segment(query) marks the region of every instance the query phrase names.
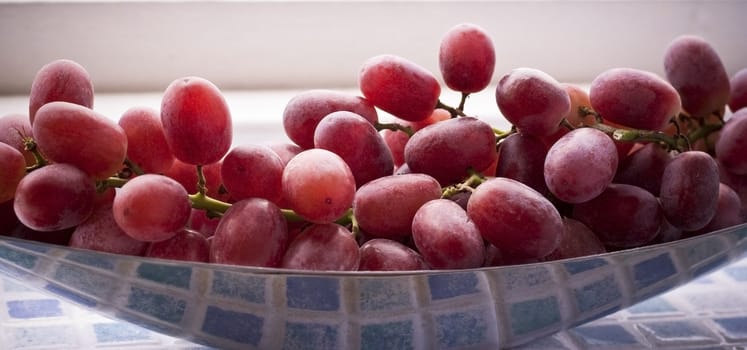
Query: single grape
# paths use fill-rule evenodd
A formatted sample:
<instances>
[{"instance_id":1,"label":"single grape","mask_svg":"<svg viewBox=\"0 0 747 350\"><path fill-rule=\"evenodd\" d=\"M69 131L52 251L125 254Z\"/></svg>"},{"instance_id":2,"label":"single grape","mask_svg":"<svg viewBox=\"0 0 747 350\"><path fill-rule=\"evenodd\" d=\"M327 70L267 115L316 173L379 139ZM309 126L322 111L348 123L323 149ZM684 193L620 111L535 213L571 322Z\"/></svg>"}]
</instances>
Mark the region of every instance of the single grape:
<instances>
[{"instance_id":1,"label":"single grape","mask_svg":"<svg viewBox=\"0 0 747 350\"><path fill-rule=\"evenodd\" d=\"M417 249L429 266L435 269L463 269L481 267L485 259L484 242L481 234L477 227L467 215L466 211L455 202L445 199L438 199L427 202L419 208L413 219L412 226L413 239Z\"/></svg>"},{"instance_id":2,"label":"single grape","mask_svg":"<svg viewBox=\"0 0 747 350\"><path fill-rule=\"evenodd\" d=\"M320 89L315 89L303 92L293 97L285 107L283 114L283 125L286 135L295 143L304 149L314 148L314 133L319 122L330 113L340 111L347 111L355 113L363 117L374 125L378 120L377 111L371 102L359 96L339 91Z\"/></svg>"},{"instance_id":3,"label":"single grape","mask_svg":"<svg viewBox=\"0 0 747 350\"><path fill-rule=\"evenodd\" d=\"M543 195L547 197L550 193L545 182L544 171L544 166L548 148L540 138L528 134L516 133L504 139L500 144L498 152L498 161L495 176L510 178L521 182L529 186Z\"/></svg>"},{"instance_id":4,"label":"single grape","mask_svg":"<svg viewBox=\"0 0 747 350\"><path fill-rule=\"evenodd\" d=\"M175 235L186 226L191 212L191 207L187 192L182 185L170 178L162 175L152 174L145 174L129 180L117 193L114 199L113 206L114 219L121 228L129 235L135 239L147 242L154 242L169 239Z\"/></svg>"},{"instance_id":5,"label":"single grape","mask_svg":"<svg viewBox=\"0 0 747 350\"><path fill-rule=\"evenodd\" d=\"M31 90L29 97L29 119L32 125L34 123L37 110L42 106L50 102L57 101L62 101L75 104L89 108L93 108L94 90L90 76L83 66L74 61L67 59L57 59L43 66L36 74L32 83Z\"/></svg>"},{"instance_id":6,"label":"single grape","mask_svg":"<svg viewBox=\"0 0 747 350\"><path fill-rule=\"evenodd\" d=\"M350 169L343 159L334 153L321 149L310 149L300 153L287 163L282 175L282 181L283 195L292 210L310 222L319 223L330 223L343 216L350 207L356 190L355 180Z\"/></svg>"},{"instance_id":7,"label":"single grape","mask_svg":"<svg viewBox=\"0 0 747 350\"><path fill-rule=\"evenodd\" d=\"M519 258L540 259L545 257L557 248L563 228L562 219L558 211L549 200L530 187L515 180L504 178L492 178L479 185L472 194L468 202L467 213L476 225L484 238L498 248L502 255Z\"/></svg>"},{"instance_id":8,"label":"single grape","mask_svg":"<svg viewBox=\"0 0 747 350\"><path fill-rule=\"evenodd\" d=\"M405 146L405 160L412 172L427 174L435 178L443 185L461 181L469 175L469 169L479 171L488 167L496 158L495 143L495 135L489 124L476 118L468 117L460 117L436 123L420 130L413 135Z\"/></svg>"},{"instance_id":9,"label":"single grape","mask_svg":"<svg viewBox=\"0 0 747 350\"><path fill-rule=\"evenodd\" d=\"M667 79L678 92L680 96L683 109L692 116L702 118L714 113L720 114L729 100L730 90L730 81L725 68L717 52L704 38L692 35L682 35L674 39L665 50L664 61L664 68Z\"/></svg>"},{"instance_id":10,"label":"single grape","mask_svg":"<svg viewBox=\"0 0 747 350\"><path fill-rule=\"evenodd\" d=\"M237 146L230 150L223 160L221 168L221 179L230 196L234 201L252 197L264 198L278 205L282 197L282 176L285 165L279 156L267 146L247 144Z\"/></svg>"},{"instance_id":11,"label":"single grape","mask_svg":"<svg viewBox=\"0 0 747 350\"><path fill-rule=\"evenodd\" d=\"M738 194L730 187L724 183L720 183L719 187L716 212L713 217L706 226L696 231L691 232L687 232L687 236L702 234L733 226L747 222L747 218L744 217L742 213L742 202Z\"/></svg>"},{"instance_id":12,"label":"single grape","mask_svg":"<svg viewBox=\"0 0 747 350\"><path fill-rule=\"evenodd\" d=\"M544 177L548 188L556 198L568 203L579 203L587 201L599 195L613 180L618 164L618 153L613 141L608 135L596 129L590 128L578 128L560 138L548 151L544 165Z\"/></svg>"},{"instance_id":13,"label":"single grape","mask_svg":"<svg viewBox=\"0 0 747 350\"><path fill-rule=\"evenodd\" d=\"M368 59L362 67L359 78L359 86L363 96L377 107L399 118L409 121L418 121L428 118L436 107L441 91L440 83L431 72L413 62L401 57L393 55L380 55Z\"/></svg>"},{"instance_id":14,"label":"single grape","mask_svg":"<svg viewBox=\"0 0 747 350\"><path fill-rule=\"evenodd\" d=\"M360 247L360 258L359 271L408 271L425 270L429 269L428 265L420 254L402 243L393 240L380 238L374 238L363 243Z\"/></svg>"},{"instance_id":15,"label":"single grape","mask_svg":"<svg viewBox=\"0 0 747 350\"><path fill-rule=\"evenodd\" d=\"M495 66L495 50L492 40L487 32L481 27L468 23L463 23L450 28L441 40L439 51L439 67L445 83L450 89L466 93L478 92L486 88L491 81Z\"/></svg>"},{"instance_id":16,"label":"single grape","mask_svg":"<svg viewBox=\"0 0 747 350\"><path fill-rule=\"evenodd\" d=\"M26 162L23 154L13 147L4 143L0 143L0 203L8 201L15 196L16 189L20 181L26 174Z\"/></svg>"},{"instance_id":17,"label":"single grape","mask_svg":"<svg viewBox=\"0 0 747 350\"><path fill-rule=\"evenodd\" d=\"M422 205L431 200L441 198L441 188L439 184L433 177L423 174L414 174L392 175L374 180L359 188L355 195L353 203L353 215L356 219L361 229L374 238L386 238L396 240L400 240L410 235L412 230L412 221L417 211Z\"/></svg>"},{"instance_id":18,"label":"single grape","mask_svg":"<svg viewBox=\"0 0 747 350\"><path fill-rule=\"evenodd\" d=\"M560 242L557 248L544 259L549 260L557 260L571 258L588 256L605 253L606 249L604 245L597 235L587 226L581 222L571 218L563 217L564 230L562 232Z\"/></svg>"},{"instance_id":19,"label":"single grape","mask_svg":"<svg viewBox=\"0 0 747 350\"><path fill-rule=\"evenodd\" d=\"M125 233L117 224L114 217L111 205L103 205L95 208L90 217L76 227L71 236L68 245L74 248L86 249L110 253L138 256L142 256L148 247L148 243L134 239Z\"/></svg>"},{"instance_id":20,"label":"single grape","mask_svg":"<svg viewBox=\"0 0 747 350\"><path fill-rule=\"evenodd\" d=\"M340 111L331 113L318 123L314 136L314 147L322 149L326 149L340 156L350 168L355 179L357 188L374 179L392 174L394 165L392 155L383 139L374 127L365 118L352 112Z\"/></svg>"},{"instance_id":21,"label":"single grape","mask_svg":"<svg viewBox=\"0 0 747 350\"><path fill-rule=\"evenodd\" d=\"M583 223L594 232L605 245L614 248L630 248L644 245L652 241L658 233L662 218L662 211L658 201L654 195L640 187L624 184L611 184L598 196L588 201L574 205L573 209L572 218Z\"/></svg>"},{"instance_id":22,"label":"single grape","mask_svg":"<svg viewBox=\"0 0 747 350\"><path fill-rule=\"evenodd\" d=\"M718 160L729 172L740 175L747 175L747 158L744 153L747 148L747 108L743 108L734 113L726 122L721 131L715 146L715 153Z\"/></svg>"},{"instance_id":23,"label":"single grape","mask_svg":"<svg viewBox=\"0 0 747 350\"><path fill-rule=\"evenodd\" d=\"M35 157L31 152L26 150L24 139L26 137L33 138L31 125L28 117L23 114L8 114L0 117L0 143L4 143L13 147L23 154L26 162L27 166L33 166L36 162Z\"/></svg>"},{"instance_id":24,"label":"single grape","mask_svg":"<svg viewBox=\"0 0 747 350\"><path fill-rule=\"evenodd\" d=\"M735 112L747 106L747 68L743 68L733 75L730 80L730 94L728 104L729 107L732 112Z\"/></svg>"},{"instance_id":25,"label":"single grape","mask_svg":"<svg viewBox=\"0 0 747 350\"><path fill-rule=\"evenodd\" d=\"M123 129L127 137L127 158L138 166L146 173L163 173L169 169L173 164L175 159L166 140L159 112L154 109L146 107L134 107L125 111L118 121L119 126Z\"/></svg>"},{"instance_id":26,"label":"single grape","mask_svg":"<svg viewBox=\"0 0 747 350\"><path fill-rule=\"evenodd\" d=\"M92 214L95 197L95 183L87 174L72 165L59 163L47 165L26 175L18 184L14 200L14 211L22 224L36 231L56 231L74 227L86 220Z\"/></svg>"},{"instance_id":27,"label":"single grape","mask_svg":"<svg viewBox=\"0 0 747 350\"><path fill-rule=\"evenodd\" d=\"M686 231L693 231L703 228L714 216L718 203L719 183L720 183L718 166L715 160L705 152L697 151L686 151L675 156L665 169L663 175L659 198L666 218L671 224Z\"/></svg>"},{"instance_id":28,"label":"single grape","mask_svg":"<svg viewBox=\"0 0 747 350\"><path fill-rule=\"evenodd\" d=\"M669 82L651 72L630 68L613 68L599 74L591 83L589 94L591 105L603 118L618 124L633 128L657 131L663 129L668 123L671 118L677 116L681 109L681 102L679 94Z\"/></svg>"},{"instance_id":29,"label":"single grape","mask_svg":"<svg viewBox=\"0 0 747 350\"><path fill-rule=\"evenodd\" d=\"M226 264L267 267L279 267L288 243L288 231L286 222L279 208L271 202L260 198L251 198L236 202L225 213L210 243L210 262L221 264Z\"/></svg>"},{"instance_id":30,"label":"single grape","mask_svg":"<svg viewBox=\"0 0 747 350\"><path fill-rule=\"evenodd\" d=\"M497 104L503 116L521 132L538 136L544 136L552 134L557 131L562 118L569 114L571 103L568 93L559 82L545 72L531 68L517 68L502 77L497 86L495 96Z\"/></svg>"},{"instance_id":31,"label":"single grape","mask_svg":"<svg viewBox=\"0 0 747 350\"><path fill-rule=\"evenodd\" d=\"M341 225L333 224L314 224L303 230L289 245L282 260L281 267L291 269L325 271L353 271L358 270L360 254L358 245L352 233Z\"/></svg>"},{"instance_id":32,"label":"single grape","mask_svg":"<svg viewBox=\"0 0 747 350\"><path fill-rule=\"evenodd\" d=\"M621 183L633 185L643 188L650 192L655 196L659 196L663 173L665 168L672 158L666 148L656 143L648 143L636 149L621 161L614 179L614 183Z\"/></svg>"},{"instance_id":33,"label":"single grape","mask_svg":"<svg viewBox=\"0 0 747 350\"><path fill-rule=\"evenodd\" d=\"M232 128L230 111L221 91L211 82L203 78L197 77L184 77L173 81L166 89L163 95L161 105L161 118L166 140L175 157L185 163L196 165L205 165L214 163L220 160L230 148L232 141Z\"/></svg>"},{"instance_id":34,"label":"single grape","mask_svg":"<svg viewBox=\"0 0 747 350\"><path fill-rule=\"evenodd\" d=\"M127 137L123 129L113 121L102 115L88 108L76 104L65 102L51 102L38 109L33 126L33 135L40 150L51 161L71 164L82 170L97 180L104 179L115 174L122 168L128 146Z\"/></svg>"},{"instance_id":35,"label":"single grape","mask_svg":"<svg viewBox=\"0 0 747 350\"><path fill-rule=\"evenodd\" d=\"M149 244L145 253L145 257L196 262L209 262L210 252L210 246L205 236L190 229L184 228L172 237L166 240L157 242L153 242Z\"/></svg>"}]
</instances>

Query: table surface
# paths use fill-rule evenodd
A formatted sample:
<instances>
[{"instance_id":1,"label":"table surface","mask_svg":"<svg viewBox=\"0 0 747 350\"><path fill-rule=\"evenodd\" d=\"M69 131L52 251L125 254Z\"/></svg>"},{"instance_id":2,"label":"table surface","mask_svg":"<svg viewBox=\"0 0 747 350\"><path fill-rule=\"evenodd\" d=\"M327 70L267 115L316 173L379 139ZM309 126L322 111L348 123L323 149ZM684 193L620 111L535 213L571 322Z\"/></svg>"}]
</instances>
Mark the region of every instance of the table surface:
<instances>
[{"instance_id":1,"label":"table surface","mask_svg":"<svg viewBox=\"0 0 747 350\"><path fill-rule=\"evenodd\" d=\"M519 348L531 349L747 349L747 254L733 263L678 288L603 318L533 342ZM29 288L20 282L0 273L0 349L164 349L211 349L206 347L147 330L123 321L110 319L44 292ZM280 118L285 104L298 91L260 91L256 92L227 92L226 97L233 115L235 143L247 141L261 143L276 142L283 133ZM160 93L97 95L95 110L116 120L128 107L139 106L160 107ZM504 127L489 93L470 98L469 112L498 127ZM11 113L22 113L27 110L28 100L26 96L0 96L0 115Z\"/></svg>"}]
</instances>

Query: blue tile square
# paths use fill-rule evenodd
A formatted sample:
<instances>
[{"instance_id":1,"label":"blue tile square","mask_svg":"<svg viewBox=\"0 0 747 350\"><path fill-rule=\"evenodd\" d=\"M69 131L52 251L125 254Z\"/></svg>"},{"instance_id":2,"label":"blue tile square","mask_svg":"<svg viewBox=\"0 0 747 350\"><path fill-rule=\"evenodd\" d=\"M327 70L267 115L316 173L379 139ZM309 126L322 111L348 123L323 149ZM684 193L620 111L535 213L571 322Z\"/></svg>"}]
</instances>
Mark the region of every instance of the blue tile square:
<instances>
[{"instance_id":1,"label":"blue tile square","mask_svg":"<svg viewBox=\"0 0 747 350\"><path fill-rule=\"evenodd\" d=\"M120 283L115 278L92 270L69 264L61 263L56 270L53 279L63 285L70 286L99 298L107 298L111 296L114 289Z\"/></svg>"},{"instance_id":2,"label":"blue tile square","mask_svg":"<svg viewBox=\"0 0 747 350\"><path fill-rule=\"evenodd\" d=\"M532 266L517 266L516 268L503 270L503 285L506 290L529 289L553 288L554 286L553 274L546 267Z\"/></svg>"},{"instance_id":3,"label":"blue tile square","mask_svg":"<svg viewBox=\"0 0 747 350\"><path fill-rule=\"evenodd\" d=\"M266 277L250 276L220 271L214 271L213 276L212 285L211 289L213 294L235 299L238 299L253 303L261 304L265 304L265 291Z\"/></svg>"},{"instance_id":4,"label":"blue tile square","mask_svg":"<svg viewBox=\"0 0 747 350\"><path fill-rule=\"evenodd\" d=\"M639 343L635 336L623 327L619 325L585 325L573 329L572 332L578 335L587 345L598 346L613 345L617 346L634 345Z\"/></svg>"},{"instance_id":5,"label":"blue tile square","mask_svg":"<svg viewBox=\"0 0 747 350\"><path fill-rule=\"evenodd\" d=\"M529 300L511 304L509 308L509 313L511 328L514 335L520 335L544 328L560 322L561 318L558 301L555 295L550 297Z\"/></svg>"},{"instance_id":6,"label":"blue tile square","mask_svg":"<svg viewBox=\"0 0 747 350\"><path fill-rule=\"evenodd\" d=\"M95 336L98 343L132 342L137 341L147 340L151 338L151 332L138 326L123 322L108 323L96 323L92 325Z\"/></svg>"},{"instance_id":7,"label":"blue tile square","mask_svg":"<svg viewBox=\"0 0 747 350\"><path fill-rule=\"evenodd\" d=\"M208 306L202 326L202 331L208 334L218 337L227 339L244 344L258 345L262 337L262 328L264 324L264 319L253 314L245 313L222 309L215 306Z\"/></svg>"},{"instance_id":8,"label":"blue tile square","mask_svg":"<svg viewBox=\"0 0 747 350\"><path fill-rule=\"evenodd\" d=\"M11 318L20 319L42 318L49 317L62 316L63 314L59 300L53 299L28 299L26 300L12 300L6 302L8 314Z\"/></svg>"},{"instance_id":9,"label":"blue tile square","mask_svg":"<svg viewBox=\"0 0 747 350\"><path fill-rule=\"evenodd\" d=\"M635 264L633 268L634 287L639 290L652 285L669 277L676 275L677 271L669 253L665 253Z\"/></svg>"},{"instance_id":10,"label":"blue tile square","mask_svg":"<svg viewBox=\"0 0 747 350\"><path fill-rule=\"evenodd\" d=\"M446 299L466 295L479 293L479 280L476 272L470 272L468 273L454 273L429 275L427 280L432 300Z\"/></svg>"},{"instance_id":11,"label":"blue tile square","mask_svg":"<svg viewBox=\"0 0 747 350\"><path fill-rule=\"evenodd\" d=\"M4 246L0 246L0 259L5 260L17 266L27 269L32 269L35 265L38 258L36 256Z\"/></svg>"},{"instance_id":12,"label":"blue tile square","mask_svg":"<svg viewBox=\"0 0 747 350\"><path fill-rule=\"evenodd\" d=\"M415 290L407 278L367 278L359 280L359 306L361 311L368 311L391 310L407 308L413 307L413 297L411 293Z\"/></svg>"},{"instance_id":13,"label":"blue tile square","mask_svg":"<svg viewBox=\"0 0 747 350\"><path fill-rule=\"evenodd\" d=\"M573 275L598 268L607 266L608 262L601 258L591 258L589 259L573 260L563 264L567 272L571 275Z\"/></svg>"},{"instance_id":14,"label":"blue tile square","mask_svg":"<svg viewBox=\"0 0 747 350\"><path fill-rule=\"evenodd\" d=\"M721 331L722 335L726 338L730 340L737 341L742 341L747 340L747 317L741 316L733 317L717 318L713 320Z\"/></svg>"},{"instance_id":15,"label":"blue tile square","mask_svg":"<svg viewBox=\"0 0 747 350\"><path fill-rule=\"evenodd\" d=\"M361 350L401 350L414 349L414 330L412 321L408 320L404 321L400 321L372 324L368 324L361 326Z\"/></svg>"},{"instance_id":16,"label":"blue tile square","mask_svg":"<svg viewBox=\"0 0 747 350\"><path fill-rule=\"evenodd\" d=\"M443 348L464 347L482 345L486 345L492 341L489 338L489 327L492 323L489 319L488 310L482 309L461 311L445 314L435 316L436 335L438 343L438 348Z\"/></svg>"},{"instance_id":17,"label":"blue tile square","mask_svg":"<svg viewBox=\"0 0 747 350\"><path fill-rule=\"evenodd\" d=\"M82 252L72 251L67 254L65 258L68 260L89 266L103 269L108 270L112 270L116 267L113 259L104 256L91 254Z\"/></svg>"},{"instance_id":18,"label":"blue tile square","mask_svg":"<svg viewBox=\"0 0 747 350\"><path fill-rule=\"evenodd\" d=\"M656 339L657 343L664 344L678 342L676 343L686 342L692 344L716 343L720 340L714 335L697 325L696 321L680 321L669 320L660 322L648 322L637 325L642 329L646 331Z\"/></svg>"},{"instance_id":19,"label":"blue tile square","mask_svg":"<svg viewBox=\"0 0 747 350\"><path fill-rule=\"evenodd\" d=\"M58 286L54 284L49 284L44 288L54 294L81 305L89 307L94 307L98 304L96 300L84 295L74 291L72 291L64 287Z\"/></svg>"},{"instance_id":20,"label":"blue tile square","mask_svg":"<svg viewBox=\"0 0 747 350\"><path fill-rule=\"evenodd\" d=\"M620 288L613 274L609 276L573 290L573 294L579 309L579 311L583 313L593 311L603 307L611 303L619 302L621 300L622 296Z\"/></svg>"},{"instance_id":21,"label":"blue tile square","mask_svg":"<svg viewBox=\"0 0 747 350\"><path fill-rule=\"evenodd\" d=\"M292 308L323 311L338 311L341 305L340 296L340 281L338 278L328 277L306 276L292 276L286 278L286 295L288 307Z\"/></svg>"},{"instance_id":22,"label":"blue tile square","mask_svg":"<svg viewBox=\"0 0 747 350\"><path fill-rule=\"evenodd\" d=\"M135 287L131 287L131 290L126 307L131 310L152 316L163 321L174 323L180 322L183 318L186 307L186 301L166 295L142 289Z\"/></svg>"},{"instance_id":23,"label":"blue tile square","mask_svg":"<svg viewBox=\"0 0 747 350\"><path fill-rule=\"evenodd\" d=\"M189 289L192 272L192 267L175 265L166 265L151 263L141 263L136 270L137 277L162 284L173 286L185 289Z\"/></svg>"},{"instance_id":24,"label":"blue tile square","mask_svg":"<svg viewBox=\"0 0 747 350\"><path fill-rule=\"evenodd\" d=\"M311 350L338 349L338 326L316 323L304 323L288 322L286 325L286 331L284 341L283 349L288 350L299 350L306 349Z\"/></svg>"},{"instance_id":25,"label":"blue tile square","mask_svg":"<svg viewBox=\"0 0 747 350\"><path fill-rule=\"evenodd\" d=\"M60 325L50 325L48 326L41 326L13 328L8 327L4 332L6 336L2 345L5 348L12 349L43 348L47 349L52 348L77 348L73 335L75 331L73 327Z\"/></svg>"}]
</instances>

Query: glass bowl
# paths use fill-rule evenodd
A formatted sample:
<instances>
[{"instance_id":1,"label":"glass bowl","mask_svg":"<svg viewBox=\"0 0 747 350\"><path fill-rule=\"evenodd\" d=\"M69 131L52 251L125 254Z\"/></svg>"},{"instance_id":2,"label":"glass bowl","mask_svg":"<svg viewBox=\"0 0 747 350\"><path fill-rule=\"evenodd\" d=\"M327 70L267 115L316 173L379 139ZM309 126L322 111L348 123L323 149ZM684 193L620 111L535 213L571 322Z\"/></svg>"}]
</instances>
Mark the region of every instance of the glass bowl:
<instances>
[{"instance_id":1,"label":"glass bowl","mask_svg":"<svg viewBox=\"0 0 747 350\"><path fill-rule=\"evenodd\" d=\"M111 317L127 321L158 332L222 349L396 349L493 348L514 346L594 320L678 286L734 260L747 250L747 223L703 235L674 242L579 258L531 264L463 270L396 272L313 272L181 262L107 254L4 237L0 239L0 270L30 285Z\"/></svg>"}]
</instances>

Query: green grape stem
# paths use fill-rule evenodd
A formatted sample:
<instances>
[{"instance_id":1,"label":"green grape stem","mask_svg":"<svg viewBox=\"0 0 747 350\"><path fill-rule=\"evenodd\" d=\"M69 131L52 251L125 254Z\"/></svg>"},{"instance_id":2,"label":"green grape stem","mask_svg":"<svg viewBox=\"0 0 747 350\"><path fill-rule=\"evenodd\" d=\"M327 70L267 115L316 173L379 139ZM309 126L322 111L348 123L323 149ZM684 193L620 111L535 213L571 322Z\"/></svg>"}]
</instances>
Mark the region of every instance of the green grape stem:
<instances>
[{"instance_id":1,"label":"green grape stem","mask_svg":"<svg viewBox=\"0 0 747 350\"><path fill-rule=\"evenodd\" d=\"M414 133L413 129L409 126L405 126L401 124L395 123L384 123L376 122L375 126L374 124L376 130L379 131L384 130L401 131L405 133L409 136L411 137Z\"/></svg>"},{"instance_id":2,"label":"green grape stem","mask_svg":"<svg viewBox=\"0 0 747 350\"><path fill-rule=\"evenodd\" d=\"M463 117L467 116L461 109L450 106L443 103L442 101L438 100L437 103L436 108L438 108L443 109L447 111L451 114L452 118L455 118L459 116Z\"/></svg>"},{"instance_id":3,"label":"green grape stem","mask_svg":"<svg viewBox=\"0 0 747 350\"><path fill-rule=\"evenodd\" d=\"M137 175L142 175L146 173L136 164L136 163L131 160L127 158L124 161L124 165L128 167L131 171Z\"/></svg>"},{"instance_id":4,"label":"green grape stem","mask_svg":"<svg viewBox=\"0 0 747 350\"><path fill-rule=\"evenodd\" d=\"M468 169L470 176L466 179L463 182L445 187L442 190L442 194L441 198L449 198L454 195L460 192L465 191L472 191L481 184L486 181L486 177L472 169Z\"/></svg>"},{"instance_id":5,"label":"green grape stem","mask_svg":"<svg viewBox=\"0 0 747 350\"><path fill-rule=\"evenodd\" d=\"M44 166L48 164L48 162L43 156L39 150L35 141L30 137L23 136L23 142L25 150L31 152L35 160L35 164L30 166L26 168L26 172L29 173Z\"/></svg>"}]
</instances>

